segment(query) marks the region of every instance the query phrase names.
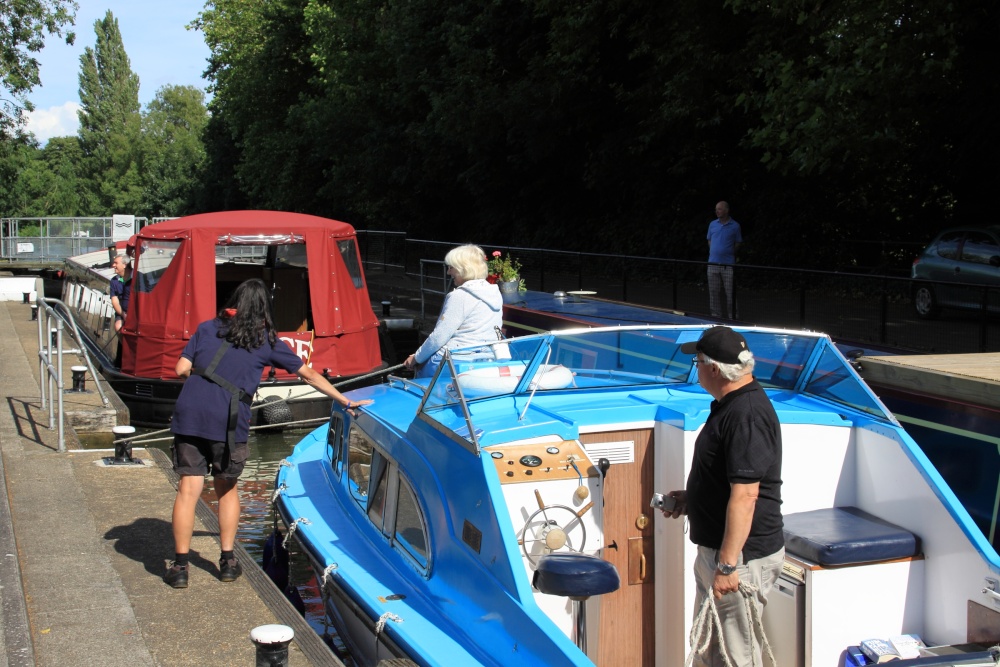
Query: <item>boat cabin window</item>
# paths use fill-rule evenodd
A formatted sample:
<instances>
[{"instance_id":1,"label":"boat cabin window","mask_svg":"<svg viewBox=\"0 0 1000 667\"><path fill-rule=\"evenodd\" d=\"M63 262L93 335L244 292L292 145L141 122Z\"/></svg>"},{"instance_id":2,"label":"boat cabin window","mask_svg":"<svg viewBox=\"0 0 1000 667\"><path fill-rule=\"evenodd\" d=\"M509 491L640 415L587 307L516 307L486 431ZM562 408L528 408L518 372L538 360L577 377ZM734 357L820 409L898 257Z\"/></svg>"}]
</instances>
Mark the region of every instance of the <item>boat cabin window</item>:
<instances>
[{"instance_id":1,"label":"boat cabin window","mask_svg":"<svg viewBox=\"0 0 1000 667\"><path fill-rule=\"evenodd\" d=\"M426 569L429 563L426 533L422 513L411 484L400 474L394 537L395 543L421 566Z\"/></svg>"},{"instance_id":2,"label":"boat cabin window","mask_svg":"<svg viewBox=\"0 0 1000 667\"><path fill-rule=\"evenodd\" d=\"M341 240L337 242L338 249L350 276L355 287L359 289L363 287L362 271L357 248L356 243L354 239Z\"/></svg>"},{"instance_id":3,"label":"boat cabin window","mask_svg":"<svg viewBox=\"0 0 1000 667\"><path fill-rule=\"evenodd\" d=\"M341 473L343 464L342 450L343 436L343 420L339 414L334 413L331 417L327 434L327 455L331 463L332 468L335 474L339 477Z\"/></svg>"},{"instance_id":4,"label":"boat cabin window","mask_svg":"<svg viewBox=\"0 0 1000 667\"><path fill-rule=\"evenodd\" d=\"M306 268L308 265L306 248L305 244L285 244L276 246L275 259L275 268L285 268L289 267Z\"/></svg>"},{"instance_id":5,"label":"boat cabin window","mask_svg":"<svg viewBox=\"0 0 1000 667\"><path fill-rule=\"evenodd\" d=\"M349 431L347 459L348 467L348 483L351 494L363 507L366 503L368 494L372 460L374 447L369 437L355 425Z\"/></svg>"},{"instance_id":6,"label":"boat cabin window","mask_svg":"<svg viewBox=\"0 0 1000 667\"><path fill-rule=\"evenodd\" d=\"M387 490L389 475L385 474L386 470L385 459L381 456L376 456L369 485L371 487L374 483L375 489L368 502L368 506L367 510L369 518L375 526L381 530L383 529L383 522L385 517Z\"/></svg>"},{"instance_id":7,"label":"boat cabin window","mask_svg":"<svg viewBox=\"0 0 1000 667\"><path fill-rule=\"evenodd\" d=\"M133 289L138 292L149 293L154 289L166 271L180 246L181 241L151 240L142 239L137 249L138 257L134 264Z\"/></svg>"}]
</instances>

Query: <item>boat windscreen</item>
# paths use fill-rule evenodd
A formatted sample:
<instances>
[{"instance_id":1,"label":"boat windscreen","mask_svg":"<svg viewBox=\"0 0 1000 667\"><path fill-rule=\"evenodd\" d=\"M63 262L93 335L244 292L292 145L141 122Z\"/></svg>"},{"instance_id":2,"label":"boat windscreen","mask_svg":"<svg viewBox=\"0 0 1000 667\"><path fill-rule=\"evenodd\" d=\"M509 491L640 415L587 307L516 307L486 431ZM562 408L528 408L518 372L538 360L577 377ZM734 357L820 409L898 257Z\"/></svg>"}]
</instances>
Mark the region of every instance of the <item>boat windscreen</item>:
<instances>
[{"instance_id":1,"label":"boat windscreen","mask_svg":"<svg viewBox=\"0 0 1000 667\"><path fill-rule=\"evenodd\" d=\"M742 331L748 347L753 353L755 364L753 374L760 384L768 388L791 389L796 387L809 359L812 355L821 338L769 331Z\"/></svg>"},{"instance_id":2,"label":"boat windscreen","mask_svg":"<svg viewBox=\"0 0 1000 667\"><path fill-rule=\"evenodd\" d=\"M521 393L633 386L658 386L687 382L691 368L690 357L680 352L677 329L622 329L592 330L563 334L518 338L475 348L451 351L455 377L446 368L431 386L425 410L456 404L460 400L456 384L467 401Z\"/></svg>"},{"instance_id":3,"label":"boat windscreen","mask_svg":"<svg viewBox=\"0 0 1000 667\"><path fill-rule=\"evenodd\" d=\"M858 376L849 369L848 363L833 345L828 345L822 352L818 363L809 378L805 388L805 393L838 403L880 418L895 421L886 408L881 404Z\"/></svg>"}]
</instances>

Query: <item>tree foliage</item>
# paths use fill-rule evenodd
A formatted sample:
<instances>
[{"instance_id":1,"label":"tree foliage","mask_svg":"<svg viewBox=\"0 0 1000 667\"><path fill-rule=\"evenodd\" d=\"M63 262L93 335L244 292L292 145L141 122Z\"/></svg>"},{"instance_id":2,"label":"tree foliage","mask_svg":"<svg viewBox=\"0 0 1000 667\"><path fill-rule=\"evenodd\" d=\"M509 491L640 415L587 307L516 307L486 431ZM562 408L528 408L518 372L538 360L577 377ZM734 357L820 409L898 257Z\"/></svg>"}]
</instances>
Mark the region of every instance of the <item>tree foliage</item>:
<instances>
[{"instance_id":1,"label":"tree foliage","mask_svg":"<svg viewBox=\"0 0 1000 667\"><path fill-rule=\"evenodd\" d=\"M191 86L166 86L159 90L155 98L147 107L142 119L142 185L143 199L140 210L148 216L176 216L197 211L193 204L194 194L199 186L205 159L205 148L202 137L208 121L203 91Z\"/></svg>"},{"instance_id":2,"label":"tree foliage","mask_svg":"<svg viewBox=\"0 0 1000 667\"><path fill-rule=\"evenodd\" d=\"M96 47L86 49L80 66L81 124L79 136L51 138L43 148L29 135L10 142L0 142L0 208L8 216L105 216L117 213L128 213L148 217L181 215L200 211L206 165L204 134L209 120L202 90L188 86L164 86L143 111L138 106L138 78L131 70L116 21L110 12L95 24Z\"/></svg>"},{"instance_id":3,"label":"tree foliage","mask_svg":"<svg viewBox=\"0 0 1000 667\"><path fill-rule=\"evenodd\" d=\"M48 216L78 216L83 203L85 188L80 173L82 161L82 151L77 137L57 137L50 139L42 149L32 146L22 149L23 168L19 179L18 200L14 209L19 216L39 217Z\"/></svg>"},{"instance_id":4,"label":"tree foliage","mask_svg":"<svg viewBox=\"0 0 1000 667\"><path fill-rule=\"evenodd\" d=\"M983 193L996 190L998 173L987 157L997 130L980 99L991 99L998 84L990 72L998 9L983 0L957 6L945 0L849 0L844 3L752 0L656 2L652 0L494 0L388 3L381 0L222 0L209 6L199 23L212 50L213 112L226 162L209 155L221 179L228 170L247 203L342 215L361 226L402 229L433 237L658 254L703 259L705 226L717 199L728 199L747 233L746 260L767 264L829 265L839 262L845 240L923 239L953 219L964 219Z\"/></svg>"},{"instance_id":5,"label":"tree foliage","mask_svg":"<svg viewBox=\"0 0 1000 667\"><path fill-rule=\"evenodd\" d=\"M121 206L168 212L256 207L303 211L345 219L362 228L400 229L421 237L705 259L705 228L717 201L725 198L745 230L745 262L833 268L859 262L844 246L851 241L923 241L944 225L980 219L981 200L1000 185L990 150L998 136L988 100L997 96L992 40L1000 27L1000 9L985 0L956 5L947 0L848 0L844 2L656 0L406 0L212 0L195 23L211 49L209 118L189 94L171 90L146 111L142 141L105 140L112 167L87 172L103 188L93 210ZM131 137L110 111L80 134L85 159L97 154L97 129ZM97 53L93 67L84 61L80 88L101 89ZM117 54L113 27L99 21L98 47ZM199 143L183 120L189 112L204 121ZM133 119L136 104L119 105ZM87 104L104 112L103 97ZM115 90L127 90L126 75Z\"/></svg>"},{"instance_id":6,"label":"tree foliage","mask_svg":"<svg viewBox=\"0 0 1000 667\"><path fill-rule=\"evenodd\" d=\"M100 215L102 211L130 211L139 209L142 197L139 152L140 123L139 78L131 69L130 62L122 41L117 20L109 10L104 18L95 22L96 43L94 48L87 47L80 59L79 90L81 105L79 135L86 175L91 184L90 191L94 198L87 205L90 215Z\"/></svg>"},{"instance_id":7,"label":"tree foliage","mask_svg":"<svg viewBox=\"0 0 1000 667\"><path fill-rule=\"evenodd\" d=\"M39 72L39 63L35 56L43 47L46 35L63 36L68 44L73 44L75 33L64 29L73 24L78 4L72 0L4 0L0 6L0 141L6 141L21 128L24 122L23 112L32 108L25 95L41 83Z\"/></svg>"}]
</instances>

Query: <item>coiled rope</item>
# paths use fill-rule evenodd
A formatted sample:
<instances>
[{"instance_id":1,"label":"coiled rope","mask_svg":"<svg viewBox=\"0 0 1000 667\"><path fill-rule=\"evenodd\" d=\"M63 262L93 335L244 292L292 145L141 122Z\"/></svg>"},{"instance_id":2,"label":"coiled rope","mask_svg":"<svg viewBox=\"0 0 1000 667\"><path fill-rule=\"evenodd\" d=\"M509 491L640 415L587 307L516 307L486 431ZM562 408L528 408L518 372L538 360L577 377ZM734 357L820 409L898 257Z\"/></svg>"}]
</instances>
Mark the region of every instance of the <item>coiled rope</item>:
<instances>
[{"instance_id":1,"label":"coiled rope","mask_svg":"<svg viewBox=\"0 0 1000 667\"><path fill-rule=\"evenodd\" d=\"M127 438L114 440L111 444L117 444L128 441L136 446L173 440L173 436L159 437L152 437L171 432L169 427L144 434L141 439ZM387 374L405 367L405 364L399 364L370 373L354 377L332 385L336 388L374 377ZM251 431L263 429L273 429L278 427L303 425L328 421L328 417L319 417L250 427ZM308 395L289 397L265 403L261 403L251 406L251 414L255 411L266 406L270 407L293 400L300 400Z\"/></svg>"},{"instance_id":2,"label":"coiled rope","mask_svg":"<svg viewBox=\"0 0 1000 667\"><path fill-rule=\"evenodd\" d=\"M713 634L716 635L719 651L726 667L734 667L730 660L723 635L721 622L712 590L710 589L694 621L689 640L691 648L685 663L685 667L691 667L696 656L705 654L711 645ZM757 633L753 630L758 630L772 667L778 667L763 628L761 616L753 599L759 589L753 585L740 581L738 593L742 598L747 617L754 637Z\"/></svg>"}]
</instances>

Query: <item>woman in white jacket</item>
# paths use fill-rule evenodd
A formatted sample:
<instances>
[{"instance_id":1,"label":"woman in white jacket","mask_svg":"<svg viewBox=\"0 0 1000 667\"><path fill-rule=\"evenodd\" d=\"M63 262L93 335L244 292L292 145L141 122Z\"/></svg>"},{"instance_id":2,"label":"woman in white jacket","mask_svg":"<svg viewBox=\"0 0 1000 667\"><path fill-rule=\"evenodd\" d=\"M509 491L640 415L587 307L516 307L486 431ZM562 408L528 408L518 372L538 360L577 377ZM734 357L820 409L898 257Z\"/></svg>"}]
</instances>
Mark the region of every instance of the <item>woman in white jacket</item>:
<instances>
[{"instance_id":1,"label":"woman in white jacket","mask_svg":"<svg viewBox=\"0 0 1000 667\"><path fill-rule=\"evenodd\" d=\"M492 343L498 340L498 333L502 324L502 298L498 286L486 281L487 269L486 258L482 249L474 245L464 245L451 249L443 259L448 268L447 273L453 278L456 288L446 296L438 321L428 339L404 361L405 368L416 369L415 377L432 377L443 357L444 350L470 347Z\"/></svg>"}]
</instances>

